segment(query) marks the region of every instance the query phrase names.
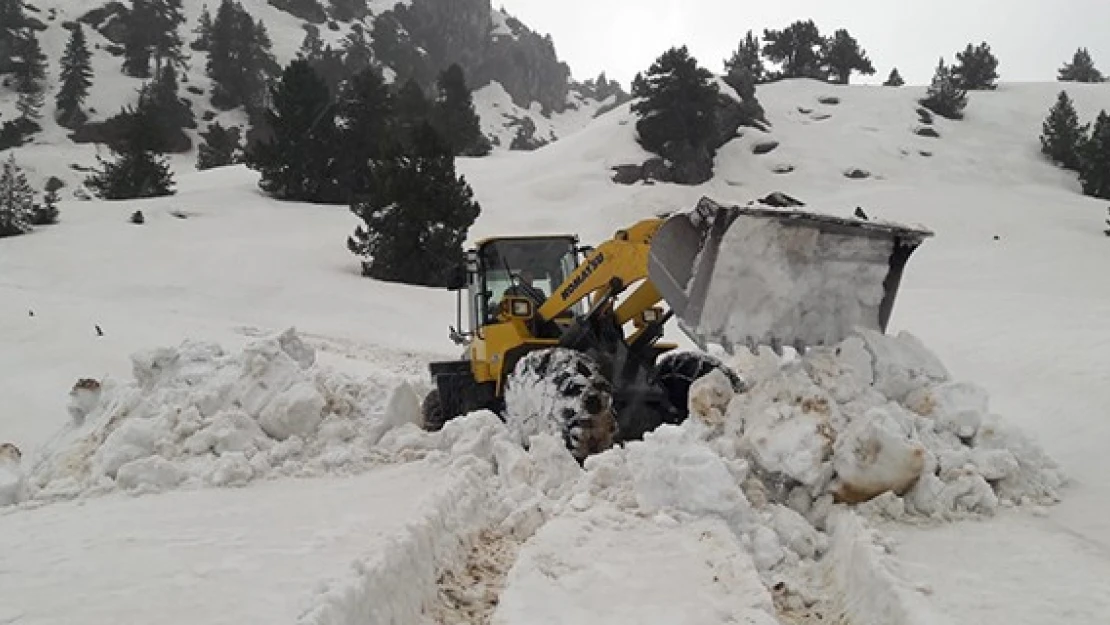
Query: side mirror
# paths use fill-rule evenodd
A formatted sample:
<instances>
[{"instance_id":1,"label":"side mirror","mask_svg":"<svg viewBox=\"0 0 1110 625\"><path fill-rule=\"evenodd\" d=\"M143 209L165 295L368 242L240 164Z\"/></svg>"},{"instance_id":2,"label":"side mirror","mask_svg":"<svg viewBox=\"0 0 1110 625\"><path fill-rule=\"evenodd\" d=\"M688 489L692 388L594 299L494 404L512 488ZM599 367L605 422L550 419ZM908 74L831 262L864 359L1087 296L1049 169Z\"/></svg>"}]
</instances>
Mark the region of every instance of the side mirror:
<instances>
[{"instance_id":1,"label":"side mirror","mask_svg":"<svg viewBox=\"0 0 1110 625\"><path fill-rule=\"evenodd\" d=\"M467 285L468 275L467 270L465 265L459 265L450 270L447 282L447 289L453 291L458 291L464 289Z\"/></svg>"}]
</instances>

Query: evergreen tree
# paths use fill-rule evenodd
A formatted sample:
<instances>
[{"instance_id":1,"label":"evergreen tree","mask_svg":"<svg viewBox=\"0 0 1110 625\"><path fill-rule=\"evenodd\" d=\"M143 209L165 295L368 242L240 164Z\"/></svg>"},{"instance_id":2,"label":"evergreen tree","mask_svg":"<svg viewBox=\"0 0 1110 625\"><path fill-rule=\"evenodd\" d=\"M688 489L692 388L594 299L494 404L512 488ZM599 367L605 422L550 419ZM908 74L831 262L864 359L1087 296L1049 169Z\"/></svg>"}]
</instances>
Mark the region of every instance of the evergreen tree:
<instances>
[{"instance_id":1,"label":"evergreen tree","mask_svg":"<svg viewBox=\"0 0 1110 625\"><path fill-rule=\"evenodd\" d=\"M123 136L116 146L110 148L117 155L114 163L97 156L101 168L86 178L85 183L102 199L131 199L173 195L174 177L163 155L160 144L164 139L161 135L157 113L153 107L145 106L140 101L140 106L133 111L127 110L118 117L123 125Z\"/></svg>"},{"instance_id":2,"label":"evergreen tree","mask_svg":"<svg viewBox=\"0 0 1110 625\"><path fill-rule=\"evenodd\" d=\"M14 236L31 232L34 206L34 193L27 181L25 174L15 161L14 154L10 154L8 160L4 162L0 171L0 237Z\"/></svg>"},{"instance_id":3,"label":"evergreen tree","mask_svg":"<svg viewBox=\"0 0 1110 625\"><path fill-rule=\"evenodd\" d=\"M1103 199L1110 199L1110 117L1105 110L1101 110L1097 117L1089 139L1085 141L1080 151L1079 179L1082 185L1084 194Z\"/></svg>"},{"instance_id":4,"label":"evergreen tree","mask_svg":"<svg viewBox=\"0 0 1110 625\"><path fill-rule=\"evenodd\" d=\"M1050 110L1048 116L1043 124L1041 137L1042 153L1055 163L1072 170L1078 169L1080 164L1079 151L1087 139L1089 124L1080 125L1076 110L1066 91L1060 91L1056 104Z\"/></svg>"},{"instance_id":5,"label":"evergreen tree","mask_svg":"<svg viewBox=\"0 0 1110 625\"><path fill-rule=\"evenodd\" d=\"M998 60L992 53L989 45L984 42L974 48L970 43L963 52L957 54L957 62L952 69L952 76L956 86L964 90L994 90L997 86L996 82L999 76L997 72Z\"/></svg>"},{"instance_id":6,"label":"evergreen tree","mask_svg":"<svg viewBox=\"0 0 1110 625\"><path fill-rule=\"evenodd\" d=\"M180 69L186 69L185 57L181 49L183 44L179 29L186 20L183 14L182 0L152 0L152 7L154 26L154 33L151 50L155 63L155 75L159 74L166 63L172 64Z\"/></svg>"},{"instance_id":7,"label":"evergreen tree","mask_svg":"<svg viewBox=\"0 0 1110 625\"><path fill-rule=\"evenodd\" d=\"M346 192L358 194L373 193L370 163L379 160L392 137L391 126L394 116L394 100L379 71L369 66L351 78L344 86L337 104L337 117L342 128L339 155L340 182Z\"/></svg>"},{"instance_id":8,"label":"evergreen tree","mask_svg":"<svg viewBox=\"0 0 1110 625\"><path fill-rule=\"evenodd\" d=\"M795 22L782 31L764 30L764 54L770 61L782 64L782 69L778 76L782 78L810 78L826 80L829 74L822 66L826 53L827 42L816 25L812 20Z\"/></svg>"},{"instance_id":9,"label":"evergreen tree","mask_svg":"<svg viewBox=\"0 0 1110 625\"><path fill-rule=\"evenodd\" d=\"M42 226L56 224L58 221L60 212L56 204L60 198L55 188L49 188L45 190L43 198L44 204L40 206L35 204L32 213L32 225L37 226Z\"/></svg>"},{"instance_id":10,"label":"evergreen tree","mask_svg":"<svg viewBox=\"0 0 1110 625\"><path fill-rule=\"evenodd\" d=\"M157 15L153 0L133 0L132 7L124 14L124 55L123 70L129 76L139 78L146 78L151 76L151 63L152 49L158 35L157 30L158 26Z\"/></svg>"},{"instance_id":11,"label":"evergreen tree","mask_svg":"<svg viewBox=\"0 0 1110 625\"><path fill-rule=\"evenodd\" d=\"M646 76L638 72L632 83L632 96L640 99L632 105L632 109L639 117L636 127L641 145L649 151L663 155L669 144L704 145L710 141L717 123L716 106L719 91L711 73L698 65L695 59L690 56L686 46L668 50L652 64Z\"/></svg>"},{"instance_id":12,"label":"evergreen tree","mask_svg":"<svg viewBox=\"0 0 1110 625\"><path fill-rule=\"evenodd\" d=\"M456 155L483 156L489 153L491 146L488 140L481 131L480 119L474 108L471 91L466 83L463 69L457 64L452 64L438 76L438 95L433 105L432 114L433 125L451 147Z\"/></svg>"},{"instance_id":13,"label":"evergreen tree","mask_svg":"<svg viewBox=\"0 0 1110 625\"><path fill-rule=\"evenodd\" d=\"M735 88L731 81L742 82L750 82L754 84L762 83L765 78L766 71L760 50L760 39L750 29L744 38L738 45L737 49L724 63L726 82Z\"/></svg>"},{"instance_id":14,"label":"evergreen tree","mask_svg":"<svg viewBox=\"0 0 1110 625\"><path fill-rule=\"evenodd\" d=\"M318 29L314 27L306 27L306 32L297 54L305 59L312 60L319 57L324 52L324 41L320 38Z\"/></svg>"},{"instance_id":15,"label":"evergreen tree","mask_svg":"<svg viewBox=\"0 0 1110 625\"><path fill-rule=\"evenodd\" d=\"M940 116L955 120L963 118L963 111L967 103L967 91L958 86L953 76L953 70L949 68L941 58L925 98L919 101L921 105Z\"/></svg>"},{"instance_id":16,"label":"evergreen tree","mask_svg":"<svg viewBox=\"0 0 1110 625\"><path fill-rule=\"evenodd\" d=\"M14 51L17 60L14 65L13 72L14 83L16 92L22 94L31 94L44 92L43 84L46 74L46 64L47 60L41 49L39 42L33 31L29 31L26 35L16 40Z\"/></svg>"},{"instance_id":17,"label":"evergreen tree","mask_svg":"<svg viewBox=\"0 0 1110 625\"><path fill-rule=\"evenodd\" d=\"M264 115L272 132L272 137L249 148L246 157L247 166L261 173L259 187L272 196L281 199L331 203L340 201L342 193L336 180L335 151L338 135L335 123L335 109L330 100L326 85L305 59L299 58L290 62L272 93L272 106Z\"/></svg>"},{"instance_id":18,"label":"evergreen tree","mask_svg":"<svg viewBox=\"0 0 1110 625\"><path fill-rule=\"evenodd\" d=\"M351 32L343 41L343 54L348 74L354 75L373 65L373 55L371 44L367 41L364 29L353 26Z\"/></svg>"},{"instance_id":19,"label":"evergreen tree","mask_svg":"<svg viewBox=\"0 0 1110 625\"><path fill-rule=\"evenodd\" d=\"M1105 79L1101 72L1096 68L1087 48L1083 47L1076 51L1071 62L1066 64L1059 70L1058 77L1058 81L1069 81L1087 83L1094 83L1103 82Z\"/></svg>"},{"instance_id":20,"label":"evergreen tree","mask_svg":"<svg viewBox=\"0 0 1110 625\"><path fill-rule=\"evenodd\" d=\"M838 29L828 42L823 57L824 64L827 69L827 73L833 77L838 84L849 84L851 73L856 71L864 75L873 75L876 71L865 51L859 45L858 41L845 29Z\"/></svg>"},{"instance_id":21,"label":"evergreen tree","mask_svg":"<svg viewBox=\"0 0 1110 625\"><path fill-rule=\"evenodd\" d=\"M1108 216L1106 222L1107 226L1110 226L1110 210L1109 208L1107 212ZM1110 236L1110 228L1107 229L1103 232L1107 235L1105 236Z\"/></svg>"},{"instance_id":22,"label":"evergreen tree","mask_svg":"<svg viewBox=\"0 0 1110 625\"><path fill-rule=\"evenodd\" d=\"M81 24L77 22L74 26L62 57L60 74L61 84L56 97L56 119L61 126L71 128L84 122L86 117L81 108L92 82L91 57Z\"/></svg>"},{"instance_id":23,"label":"evergreen tree","mask_svg":"<svg viewBox=\"0 0 1110 625\"><path fill-rule=\"evenodd\" d=\"M17 55L16 49L24 35L23 30L27 23L21 0L0 0L0 74L4 74L15 70Z\"/></svg>"},{"instance_id":24,"label":"evergreen tree","mask_svg":"<svg viewBox=\"0 0 1110 625\"><path fill-rule=\"evenodd\" d=\"M250 115L252 109L259 109L266 106L267 87L273 75L281 71L271 52L272 45L265 26L260 22L255 22L239 3L232 0L222 0L212 26L206 70L208 75L214 82L211 101L214 106L225 110L245 105Z\"/></svg>"},{"instance_id":25,"label":"evergreen tree","mask_svg":"<svg viewBox=\"0 0 1110 625\"><path fill-rule=\"evenodd\" d=\"M396 146L382 159L376 163L372 171L376 193L352 202L351 209L363 222L347 240L348 250L363 259L363 275L379 280L434 287L449 286L452 272L465 260L463 246L469 229L477 219L481 209L464 177L456 174L451 146L443 141L429 123L424 122L414 132L414 150L407 152Z\"/></svg>"},{"instance_id":26,"label":"evergreen tree","mask_svg":"<svg viewBox=\"0 0 1110 625\"><path fill-rule=\"evenodd\" d=\"M410 78L401 87L395 96L394 118L395 136L400 143L410 149L414 149L416 132L421 126L431 118L432 105L423 90L415 79Z\"/></svg>"},{"instance_id":27,"label":"evergreen tree","mask_svg":"<svg viewBox=\"0 0 1110 625\"><path fill-rule=\"evenodd\" d=\"M199 133L203 141L198 148L197 170L202 170L242 163L244 159L240 128L234 126L226 128L217 122L208 125L207 131Z\"/></svg>"},{"instance_id":28,"label":"evergreen tree","mask_svg":"<svg viewBox=\"0 0 1110 625\"><path fill-rule=\"evenodd\" d=\"M196 35L195 39L190 43L190 47L195 51L206 51L210 49L211 34L213 27L211 15L206 4L204 4L197 25L192 32Z\"/></svg>"},{"instance_id":29,"label":"evergreen tree","mask_svg":"<svg viewBox=\"0 0 1110 625\"><path fill-rule=\"evenodd\" d=\"M893 68L888 78L884 83L884 86L899 87L903 86L905 83L897 68Z\"/></svg>"},{"instance_id":30,"label":"evergreen tree","mask_svg":"<svg viewBox=\"0 0 1110 625\"><path fill-rule=\"evenodd\" d=\"M28 92L20 93L17 99L16 106L22 120L32 121L36 121L41 118L41 110L45 103L45 96L44 92L39 90Z\"/></svg>"}]
</instances>

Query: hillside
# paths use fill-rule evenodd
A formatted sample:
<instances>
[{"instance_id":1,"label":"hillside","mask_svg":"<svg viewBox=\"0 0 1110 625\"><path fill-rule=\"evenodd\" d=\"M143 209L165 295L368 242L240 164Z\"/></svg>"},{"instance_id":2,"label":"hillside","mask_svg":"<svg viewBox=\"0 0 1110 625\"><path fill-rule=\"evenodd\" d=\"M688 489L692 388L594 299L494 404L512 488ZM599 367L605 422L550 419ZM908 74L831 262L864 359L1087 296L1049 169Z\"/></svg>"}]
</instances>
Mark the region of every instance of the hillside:
<instances>
[{"instance_id":1,"label":"hillside","mask_svg":"<svg viewBox=\"0 0 1110 625\"><path fill-rule=\"evenodd\" d=\"M373 56L389 81L415 78L427 91L433 89L436 73L456 61L464 67L484 132L497 150L530 149L575 132L596 115L627 97L616 83L573 80L566 65L558 60L553 43L501 10L494 10L488 0L457 2L414 0L392 4L387 0L366 3L366 11L340 12L328 1L241 0L240 5L267 30L276 62L283 67L297 55L309 31L334 50ZM124 73L119 13L126 5L114 2L95 4L65 0L38 0L23 3L48 61L42 128L19 152L20 160L25 161L35 183L56 175L75 188L84 177L84 169L96 165L95 155L107 153L104 146L91 143L73 145L72 132L54 122L54 99L59 86L59 62L70 33L66 26L78 20L83 24L92 58L93 82L85 107L92 122L101 122L138 101L138 91L145 80ZM181 97L187 100L200 126L186 131L194 145L188 152L171 155L176 167L188 171L195 162L199 134L212 121L246 130L247 119L241 107L226 111L211 104L212 82L206 72L207 52L191 47L202 12L214 13L220 2L184 2L185 23L179 27L187 69L179 79ZM0 87L0 119L16 118L16 94L10 83ZM55 146L74 146L70 162L59 163L50 156ZM374 40L375 32L396 32L401 38L389 47ZM433 41L456 41L453 46L431 46ZM374 30L378 21L391 26Z\"/></svg>"},{"instance_id":2,"label":"hillside","mask_svg":"<svg viewBox=\"0 0 1110 625\"><path fill-rule=\"evenodd\" d=\"M1012 464L984 467L959 440L935 454L937 492L922 489L869 506L826 508L802 489L785 505L740 446L759 438L730 429L772 413L772 397L812 394L814 385L776 376L790 362L738 353L731 361L757 384L749 399L734 397L720 415L726 433L711 433L693 422L579 468L552 437L522 452L488 413L471 415L434 436L416 431L411 423L431 359L460 355L446 334L456 315L452 293L366 280L343 243L357 221L345 208L273 202L256 191L257 175L242 167L181 174L177 196L145 201L63 201L61 224L0 242L0 437L23 448L29 473L50 485L0 516L0 534L18 583L0 615L34 623L72 618L40 581L49 571L86 590L100 623L156 614L156 605L122 596L137 578L149 579L146 596L165 596L200 577L210 595L189 597L177 620L200 608L216 623L258 618L307 623L355 623L360 617L432 614L437 622L675 622L818 623L977 623L1095 625L1110 611L1110 487L1106 483L1110 377L1102 363L1109 341L1110 283L1090 271L1110 265L1105 203L1081 195L1073 175L1046 163L1039 152L1040 123L1061 88L1069 90L1084 122L1110 103L1110 85L1002 84L996 92L972 94L964 121L934 120L938 138L919 136L918 88L838 87L799 79L759 87L771 130L749 129L719 152L714 180L696 187L613 183L613 168L649 157L635 142L635 120L626 104L542 149L457 160L483 209L469 236L571 230L593 243L639 217L692 207L700 196L743 204L780 190L821 211L922 224L935 232L907 265L884 353L875 347L874 375L947 381L928 390L983 420L976 438L992 440ZM81 425L69 425L70 387L84 376L104 380L104 393ZM41 145L22 149L39 166L86 157L85 147ZM905 397L869 394L866 412L905 424ZM115 576L82 576L91 546L102 558L120 558ZM173 509L195 501L225 512L179 525ZM143 533L131 543L88 532L86 520ZM813 441L764 424L760 431L798 452ZM366 475L357 495L391 502L346 507L352 474ZM196 546L179 564L157 558L163 544ZM276 425L308 430L299 443L271 440ZM292 326L317 361L298 371L303 345L281 331ZM236 403L277 405L255 420L236 410ZM885 440L896 446L917 435L919 419ZM275 533L245 502L284 519ZM353 532L380 537L349 554ZM380 467L396 463L420 465L399 478ZM318 395L328 415L301 420ZM31 551L22 537L30 533L50 550ZM149 217L142 227L126 222L136 208ZM295 563L308 552L312 557L306 577ZM754 155L754 145L771 141L775 149ZM294 486L300 478L317 480L320 488Z\"/></svg>"}]
</instances>

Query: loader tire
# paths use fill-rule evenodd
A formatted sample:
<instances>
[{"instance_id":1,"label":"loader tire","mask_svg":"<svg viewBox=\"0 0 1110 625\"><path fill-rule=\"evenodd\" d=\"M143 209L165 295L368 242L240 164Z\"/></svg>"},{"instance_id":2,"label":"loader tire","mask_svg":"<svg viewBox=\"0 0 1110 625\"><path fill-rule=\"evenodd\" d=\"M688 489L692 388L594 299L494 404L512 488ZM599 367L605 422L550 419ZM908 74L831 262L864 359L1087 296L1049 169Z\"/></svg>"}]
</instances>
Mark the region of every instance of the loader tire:
<instances>
[{"instance_id":1,"label":"loader tire","mask_svg":"<svg viewBox=\"0 0 1110 625\"><path fill-rule=\"evenodd\" d=\"M505 420L508 427L523 445L527 446L532 435L548 433L561 437L571 453L579 462L612 446L616 433L616 423L612 410L612 385L602 374L596 362L581 352L564 348L551 348L531 352L520 359L507 379L505 391Z\"/></svg>"},{"instance_id":2,"label":"loader tire","mask_svg":"<svg viewBox=\"0 0 1110 625\"><path fill-rule=\"evenodd\" d=\"M672 352L662 357L656 366L656 379L666 391L670 401L679 412L680 418L678 422L684 421L688 414L690 389L695 381L716 369L722 371L730 381L734 392L740 393L746 390L746 385L736 373L719 359L711 355L699 352Z\"/></svg>"},{"instance_id":3,"label":"loader tire","mask_svg":"<svg viewBox=\"0 0 1110 625\"><path fill-rule=\"evenodd\" d=\"M423 429L430 432L435 432L441 430L447 419L444 412L439 390L433 388L426 396L421 405L421 409L423 421Z\"/></svg>"}]
</instances>

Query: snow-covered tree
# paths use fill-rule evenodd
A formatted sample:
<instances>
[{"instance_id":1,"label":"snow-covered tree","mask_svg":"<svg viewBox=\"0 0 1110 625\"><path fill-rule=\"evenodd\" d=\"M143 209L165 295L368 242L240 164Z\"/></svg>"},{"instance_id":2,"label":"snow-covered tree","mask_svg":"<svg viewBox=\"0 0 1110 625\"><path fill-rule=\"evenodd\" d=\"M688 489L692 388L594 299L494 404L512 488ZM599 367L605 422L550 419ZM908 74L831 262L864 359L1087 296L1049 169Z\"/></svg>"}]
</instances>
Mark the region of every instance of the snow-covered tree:
<instances>
[{"instance_id":1,"label":"snow-covered tree","mask_svg":"<svg viewBox=\"0 0 1110 625\"><path fill-rule=\"evenodd\" d=\"M1080 125L1075 106L1066 91L1060 91L1056 104L1050 110L1048 116L1043 123L1041 141L1042 153L1052 161L1067 169L1076 170L1080 164L1080 149L1086 140L1089 124Z\"/></svg>"},{"instance_id":2,"label":"snow-covered tree","mask_svg":"<svg viewBox=\"0 0 1110 625\"><path fill-rule=\"evenodd\" d=\"M1081 47L1075 53L1071 62L1064 65L1058 72L1058 81L1067 81L1089 83L1094 83L1103 82L1105 79L1102 73L1096 68L1087 48Z\"/></svg>"},{"instance_id":3,"label":"snow-covered tree","mask_svg":"<svg viewBox=\"0 0 1110 625\"><path fill-rule=\"evenodd\" d=\"M14 154L10 154L8 159L0 167L0 237L14 236L31 232L34 208L34 193L26 178L25 174L15 161Z\"/></svg>"}]
</instances>

